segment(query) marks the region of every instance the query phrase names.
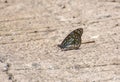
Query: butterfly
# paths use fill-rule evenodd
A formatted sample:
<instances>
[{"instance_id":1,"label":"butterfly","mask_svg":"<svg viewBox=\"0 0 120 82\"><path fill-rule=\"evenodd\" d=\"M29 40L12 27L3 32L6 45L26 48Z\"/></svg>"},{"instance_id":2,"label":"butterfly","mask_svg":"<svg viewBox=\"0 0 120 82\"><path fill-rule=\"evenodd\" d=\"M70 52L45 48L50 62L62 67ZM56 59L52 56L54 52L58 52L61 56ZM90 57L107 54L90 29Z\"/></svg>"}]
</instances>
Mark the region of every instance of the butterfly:
<instances>
[{"instance_id":1,"label":"butterfly","mask_svg":"<svg viewBox=\"0 0 120 82\"><path fill-rule=\"evenodd\" d=\"M83 33L83 28L79 28L75 30L74 30L64 39L60 45L58 45L61 49L67 51L65 50L70 50L79 49L79 48L81 44L81 40L82 42L81 37Z\"/></svg>"}]
</instances>

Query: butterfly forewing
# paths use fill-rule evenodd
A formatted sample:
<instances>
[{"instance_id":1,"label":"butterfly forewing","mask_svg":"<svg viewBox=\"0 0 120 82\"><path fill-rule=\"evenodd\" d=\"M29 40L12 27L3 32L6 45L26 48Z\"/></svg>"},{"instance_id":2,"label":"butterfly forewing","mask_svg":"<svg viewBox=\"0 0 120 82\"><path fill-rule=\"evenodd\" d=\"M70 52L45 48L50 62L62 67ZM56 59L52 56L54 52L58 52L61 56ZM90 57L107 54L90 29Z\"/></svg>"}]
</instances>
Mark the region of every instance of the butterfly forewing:
<instances>
[{"instance_id":1,"label":"butterfly forewing","mask_svg":"<svg viewBox=\"0 0 120 82\"><path fill-rule=\"evenodd\" d=\"M81 28L79 28L75 30L70 33L63 41L59 46L62 50L67 50L78 49L80 47L81 43L81 38L83 31L83 29Z\"/></svg>"}]
</instances>

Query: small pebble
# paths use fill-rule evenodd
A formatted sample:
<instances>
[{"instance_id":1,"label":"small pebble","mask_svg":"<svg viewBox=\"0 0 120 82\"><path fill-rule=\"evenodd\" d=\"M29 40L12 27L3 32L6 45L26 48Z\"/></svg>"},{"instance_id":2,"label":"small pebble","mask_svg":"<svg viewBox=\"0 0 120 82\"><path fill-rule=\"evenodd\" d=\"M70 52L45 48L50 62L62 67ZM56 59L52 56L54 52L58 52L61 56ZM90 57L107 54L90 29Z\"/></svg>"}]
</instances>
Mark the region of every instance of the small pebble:
<instances>
[{"instance_id":1,"label":"small pebble","mask_svg":"<svg viewBox=\"0 0 120 82\"><path fill-rule=\"evenodd\" d=\"M8 70L10 66L8 63L6 64L5 65L3 69L3 71L8 71Z\"/></svg>"}]
</instances>

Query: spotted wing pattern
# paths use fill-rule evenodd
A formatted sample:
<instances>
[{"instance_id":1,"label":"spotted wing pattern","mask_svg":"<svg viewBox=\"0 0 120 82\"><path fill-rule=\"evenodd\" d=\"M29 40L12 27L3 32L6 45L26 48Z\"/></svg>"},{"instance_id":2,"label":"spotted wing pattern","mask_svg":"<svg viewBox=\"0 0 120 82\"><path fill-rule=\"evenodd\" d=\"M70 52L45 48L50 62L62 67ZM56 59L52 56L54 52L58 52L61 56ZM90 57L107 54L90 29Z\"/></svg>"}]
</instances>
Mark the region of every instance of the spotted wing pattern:
<instances>
[{"instance_id":1,"label":"spotted wing pattern","mask_svg":"<svg viewBox=\"0 0 120 82\"><path fill-rule=\"evenodd\" d=\"M69 50L78 49L80 47L81 43L81 37L83 32L83 28L79 28L75 30L70 33L63 41L59 46L62 50Z\"/></svg>"}]
</instances>

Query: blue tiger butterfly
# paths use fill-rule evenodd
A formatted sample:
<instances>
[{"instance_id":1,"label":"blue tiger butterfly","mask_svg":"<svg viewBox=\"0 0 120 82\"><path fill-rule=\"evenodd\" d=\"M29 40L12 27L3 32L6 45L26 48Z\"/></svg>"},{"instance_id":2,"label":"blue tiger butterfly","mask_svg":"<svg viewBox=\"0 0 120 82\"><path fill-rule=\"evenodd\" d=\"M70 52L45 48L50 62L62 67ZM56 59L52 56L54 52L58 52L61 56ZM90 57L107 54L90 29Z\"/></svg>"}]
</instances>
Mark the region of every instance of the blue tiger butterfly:
<instances>
[{"instance_id":1,"label":"blue tiger butterfly","mask_svg":"<svg viewBox=\"0 0 120 82\"><path fill-rule=\"evenodd\" d=\"M83 33L83 28L79 28L75 30L74 30L64 39L60 45L58 45L61 49L67 51L65 50L70 50L79 49L79 48L81 44L81 40L82 42L81 37Z\"/></svg>"}]
</instances>

